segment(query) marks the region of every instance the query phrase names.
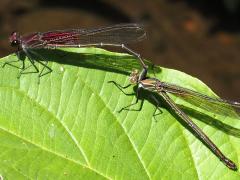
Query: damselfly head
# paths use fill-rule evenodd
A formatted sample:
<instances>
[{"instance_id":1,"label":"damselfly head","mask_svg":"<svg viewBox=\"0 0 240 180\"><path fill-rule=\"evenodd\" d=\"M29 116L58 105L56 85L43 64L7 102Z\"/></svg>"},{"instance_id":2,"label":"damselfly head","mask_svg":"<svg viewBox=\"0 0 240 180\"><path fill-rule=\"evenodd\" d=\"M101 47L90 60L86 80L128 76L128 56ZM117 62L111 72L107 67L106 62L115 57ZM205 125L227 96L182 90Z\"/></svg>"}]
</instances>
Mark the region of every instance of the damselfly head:
<instances>
[{"instance_id":1,"label":"damselfly head","mask_svg":"<svg viewBox=\"0 0 240 180\"><path fill-rule=\"evenodd\" d=\"M130 83L135 84L138 82L139 76L139 71L135 69L135 70L132 71L129 78Z\"/></svg>"},{"instance_id":2,"label":"damselfly head","mask_svg":"<svg viewBox=\"0 0 240 180\"><path fill-rule=\"evenodd\" d=\"M14 32L10 35L9 40L12 47L18 46L20 43L20 36L18 32Z\"/></svg>"}]
</instances>

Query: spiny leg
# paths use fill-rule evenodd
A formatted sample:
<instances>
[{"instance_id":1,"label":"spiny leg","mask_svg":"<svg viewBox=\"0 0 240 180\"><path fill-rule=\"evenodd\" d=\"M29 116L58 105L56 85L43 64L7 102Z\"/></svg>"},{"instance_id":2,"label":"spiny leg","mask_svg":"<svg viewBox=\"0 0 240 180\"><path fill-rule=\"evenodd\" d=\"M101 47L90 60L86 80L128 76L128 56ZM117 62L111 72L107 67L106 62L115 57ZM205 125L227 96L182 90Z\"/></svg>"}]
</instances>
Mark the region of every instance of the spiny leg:
<instances>
[{"instance_id":1,"label":"spiny leg","mask_svg":"<svg viewBox=\"0 0 240 180\"><path fill-rule=\"evenodd\" d=\"M13 60L9 61L3 63L2 68L3 68L7 65L8 65L15 68L20 69L24 69L25 67L25 65L24 60L21 60L20 57L20 51L18 51L15 53L17 57L17 60ZM23 64L22 63L22 67L19 67L11 63L19 62L22 61Z\"/></svg>"},{"instance_id":2,"label":"spiny leg","mask_svg":"<svg viewBox=\"0 0 240 180\"><path fill-rule=\"evenodd\" d=\"M144 100L141 100L141 101L140 105L138 109L133 109L129 107L131 107L137 104L138 104L139 99L137 98L136 97L136 101L133 103L120 109L118 112L120 113L124 110L131 111L141 111L143 106Z\"/></svg>"},{"instance_id":3,"label":"spiny leg","mask_svg":"<svg viewBox=\"0 0 240 180\"><path fill-rule=\"evenodd\" d=\"M125 85L127 86L122 86L114 81L108 81L108 83L112 83L122 92L126 95L133 95L136 93L130 93L130 94L123 91L123 89L125 89L131 86L131 84Z\"/></svg>"},{"instance_id":4,"label":"spiny leg","mask_svg":"<svg viewBox=\"0 0 240 180\"><path fill-rule=\"evenodd\" d=\"M154 111L153 116L155 120L156 121L157 121L156 119L156 115L157 116L162 113L162 109L161 111L160 106L159 100L157 100L157 98L153 95L150 96L156 105L155 107L156 107ZM157 109L159 111L157 114Z\"/></svg>"},{"instance_id":5,"label":"spiny leg","mask_svg":"<svg viewBox=\"0 0 240 180\"><path fill-rule=\"evenodd\" d=\"M43 76L52 72L52 70L48 65L47 67L48 61L43 61L46 63L44 63L40 61L36 61L39 63L42 65L43 65L43 67L39 74L39 78ZM47 72L43 73L43 72L46 67L48 70Z\"/></svg>"},{"instance_id":6,"label":"spiny leg","mask_svg":"<svg viewBox=\"0 0 240 180\"><path fill-rule=\"evenodd\" d=\"M22 67L18 67L18 66L12 64L12 63L21 61L19 60L11 60L13 61L4 62L2 66L3 69L6 65L8 65L15 68L20 69L22 69Z\"/></svg>"},{"instance_id":7,"label":"spiny leg","mask_svg":"<svg viewBox=\"0 0 240 180\"><path fill-rule=\"evenodd\" d=\"M140 105L138 109L130 109L130 107L135 105L138 104L139 99L139 95L140 91L141 88L138 88L136 92L136 101L133 103L122 108L118 111L119 113L123 111L123 110L134 111L141 111L141 110L143 106L144 101L142 98Z\"/></svg>"},{"instance_id":8,"label":"spiny leg","mask_svg":"<svg viewBox=\"0 0 240 180\"><path fill-rule=\"evenodd\" d=\"M139 92L137 91L140 91L140 88L138 88L136 93L128 93L124 92L123 89L125 89L129 87L130 85L131 87L131 84L125 85L127 86L122 86L114 81L108 81L108 83L112 83L122 92L126 95L129 96L135 95L136 94L136 101L132 104L129 105L122 108L118 111L119 113L123 111L124 110L136 111L140 111L142 109L143 103L143 99L141 102L139 109L129 109L129 107L130 107L137 104L139 100Z\"/></svg>"},{"instance_id":9,"label":"spiny leg","mask_svg":"<svg viewBox=\"0 0 240 180\"><path fill-rule=\"evenodd\" d=\"M48 62L42 55L35 53L37 52L31 51L30 52L36 56L38 56L42 59L40 60L35 60L43 66L43 67L40 72L39 74L39 78L43 76L52 72L52 70L48 65L47 67ZM45 68L49 69L48 70L47 72L43 73ZM42 61L42 60L45 62L44 64Z\"/></svg>"},{"instance_id":10,"label":"spiny leg","mask_svg":"<svg viewBox=\"0 0 240 180\"><path fill-rule=\"evenodd\" d=\"M24 50L24 51L26 54L28 58L30 63L32 64L26 68L21 70L19 74L18 78L20 78L22 74L38 73L39 71L39 70L36 66L32 57L30 54L30 52L29 54L27 50ZM29 72L23 72L30 67L31 67L31 65L34 67L35 71Z\"/></svg>"}]
</instances>

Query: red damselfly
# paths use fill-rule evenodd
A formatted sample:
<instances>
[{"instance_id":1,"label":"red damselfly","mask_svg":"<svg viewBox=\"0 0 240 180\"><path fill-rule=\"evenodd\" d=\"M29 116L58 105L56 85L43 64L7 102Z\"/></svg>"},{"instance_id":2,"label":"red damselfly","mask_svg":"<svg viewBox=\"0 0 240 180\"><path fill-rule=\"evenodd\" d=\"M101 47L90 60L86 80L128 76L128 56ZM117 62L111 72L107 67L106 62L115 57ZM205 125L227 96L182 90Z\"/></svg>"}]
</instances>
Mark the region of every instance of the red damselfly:
<instances>
[{"instance_id":1,"label":"red damselfly","mask_svg":"<svg viewBox=\"0 0 240 180\"><path fill-rule=\"evenodd\" d=\"M24 35L20 35L17 31L12 33L9 39L12 46L18 49L16 53L20 61L20 53L23 52L28 58L31 64L35 68L34 73L39 73L39 77L51 72L53 70L47 65L48 61L46 60L40 55L35 52L36 49L50 49L70 47L77 48L95 46L101 47L104 46L110 46L119 47L125 50L129 53L137 58L142 66L145 72L147 71L147 67L144 62L140 55L132 50L125 45L127 44L137 42L142 40L146 37L146 33L142 25L138 24L131 23L127 24L118 24L116 25L98 28L82 29L75 29L57 30L45 32L36 32ZM29 73L25 71L28 67L26 69L24 59L21 67L17 67L21 70L19 75ZM38 68L35 64L35 62L40 63L43 67L40 72ZM15 67L12 63L17 61L5 62L3 66L8 65ZM35 56L39 56L42 60L37 60L32 57ZM47 72L43 73L45 68L47 68Z\"/></svg>"},{"instance_id":2,"label":"red damselfly","mask_svg":"<svg viewBox=\"0 0 240 180\"><path fill-rule=\"evenodd\" d=\"M233 170L237 170L236 164L226 157L220 150L209 138L181 109L170 97L168 94L172 94L204 110L227 117L231 117L239 119L240 115L240 103L238 102L230 101L215 97L211 97L201 93L185 88L179 86L174 84L166 83L168 82L163 82L156 78L149 78L145 77L139 78L139 73L137 70L133 70L130 76L130 82L133 84L137 84L138 86L136 94L137 98L135 103L129 105L121 109L120 112L123 110L129 110L129 107L134 105L138 103L139 97L140 89L144 89L151 92L154 92L161 96L162 98L178 117L180 117L189 129L198 136L201 141L205 143L208 147L227 167ZM151 95L152 100L158 105L160 104L158 99L152 94ZM121 90L124 88L129 87L129 85L124 87L120 85L113 81L109 81L116 85Z\"/></svg>"}]
</instances>

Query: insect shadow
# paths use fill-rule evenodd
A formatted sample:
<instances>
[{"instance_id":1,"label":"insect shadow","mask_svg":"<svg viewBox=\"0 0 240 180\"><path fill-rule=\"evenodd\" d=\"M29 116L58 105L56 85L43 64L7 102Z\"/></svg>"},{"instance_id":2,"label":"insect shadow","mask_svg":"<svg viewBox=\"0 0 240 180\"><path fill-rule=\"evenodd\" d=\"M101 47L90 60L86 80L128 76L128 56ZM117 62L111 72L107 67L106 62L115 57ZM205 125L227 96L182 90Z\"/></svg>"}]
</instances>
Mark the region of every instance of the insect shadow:
<instances>
[{"instance_id":1,"label":"insect shadow","mask_svg":"<svg viewBox=\"0 0 240 180\"><path fill-rule=\"evenodd\" d=\"M139 60L133 56L129 55L121 55L121 56L106 54L100 53L102 54L94 53L87 53L67 52L62 50L56 49L37 49L33 51L30 50L31 54L31 59L28 60L32 63L25 67L26 55L28 58L30 54L27 55L23 52L16 53L18 60L14 60L9 62L5 62L4 66L7 64L16 68L21 69L19 77L23 74L36 73L41 72L40 77L52 72L52 69L48 66L48 62L54 62L66 65L70 65L74 66L87 68L91 69L95 69L127 75L134 69L142 69ZM19 67L12 63L18 62L18 61L22 62L22 66ZM40 63L43 69L38 69L35 63ZM154 71L158 73L162 70L158 67L155 67ZM152 66L151 62L145 61L148 66ZM153 72L150 68L148 72ZM33 70L27 71L33 67ZM45 73L45 68L47 70Z\"/></svg>"}]
</instances>

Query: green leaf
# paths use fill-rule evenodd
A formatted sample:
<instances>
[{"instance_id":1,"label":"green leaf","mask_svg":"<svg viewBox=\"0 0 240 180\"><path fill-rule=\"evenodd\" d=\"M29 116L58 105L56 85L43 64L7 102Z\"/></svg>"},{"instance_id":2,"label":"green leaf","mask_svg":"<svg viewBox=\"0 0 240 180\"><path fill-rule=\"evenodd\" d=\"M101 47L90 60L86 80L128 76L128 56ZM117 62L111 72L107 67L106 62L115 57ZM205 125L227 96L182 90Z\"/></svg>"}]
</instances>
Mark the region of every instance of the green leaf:
<instances>
[{"instance_id":1,"label":"green leaf","mask_svg":"<svg viewBox=\"0 0 240 180\"><path fill-rule=\"evenodd\" d=\"M145 92L145 100L141 111L127 111L117 112L122 108L134 102L136 98L134 95L125 95L109 81L114 81L119 84L124 85L129 84L128 77L133 68L139 68L138 62L131 56L124 54L114 53L100 49L92 48L81 48L77 49L57 50L53 52L47 50L42 53L45 58L50 61L49 65L54 71L42 77L38 84L38 75L34 73L26 74L17 79L19 70L10 66L0 68L0 173L3 179L221 179L239 179L239 173L230 170L200 141L186 129L164 104L161 104L161 113L154 118L155 105L147 97L151 92ZM227 118L205 112L206 116L198 116L194 115L196 107L174 98L175 102L191 109L189 113L194 121L227 156L239 165L240 151L240 120ZM164 81L174 83L210 95L214 95L212 91L200 81L188 75L178 71L162 68L157 68L156 77ZM1 63L17 59L14 54L1 59ZM133 93L135 89L131 86L123 91ZM137 109L139 104L131 108ZM154 76L151 71L149 76ZM21 62L15 63L20 66Z\"/></svg>"}]
</instances>

